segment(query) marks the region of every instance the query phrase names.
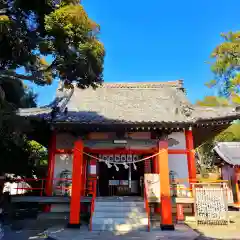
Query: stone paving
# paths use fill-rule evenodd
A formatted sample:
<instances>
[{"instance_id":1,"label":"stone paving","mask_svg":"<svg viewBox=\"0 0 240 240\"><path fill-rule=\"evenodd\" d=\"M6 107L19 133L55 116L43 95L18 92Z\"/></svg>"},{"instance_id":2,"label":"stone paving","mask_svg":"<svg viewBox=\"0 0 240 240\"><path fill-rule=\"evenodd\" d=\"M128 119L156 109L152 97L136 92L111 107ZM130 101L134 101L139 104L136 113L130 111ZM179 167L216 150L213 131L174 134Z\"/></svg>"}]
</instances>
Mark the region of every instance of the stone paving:
<instances>
[{"instance_id":1,"label":"stone paving","mask_svg":"<svg viewBox=\"0 0 240 240\"><path fill-rule=\"evenodd\" d=\"M201 233L205 236L205 239L224 239L233 240L240 239L240 212L234 211L229 211L229 215L230 221L229 225L215 226L217 225L198 225L194 222L187 222L188 225L193 229Z\"/></svg>"},{"instance_id":2,"label":"stone paving","mask_svg":"<svg viewBox=\"0 0 240 240\"><path fill-rule=\"evenodd\" d=\"M140 231L134 231L125 233L121 232L107 232L103 231L99 232L89 232L87 227L82 227L80 230L78 229L52 228L47 230L47 234L50 239L59 240L96 240L94 239L103 240L115 240L122 239L143 240L147 239L150 240L173 239L178 240L176 239L183 240L193 240L200 236L194 231L190 228L185 225L177 225L175 231L163 231L154 229L150 232Z\"/></svg>"}]
</instances>

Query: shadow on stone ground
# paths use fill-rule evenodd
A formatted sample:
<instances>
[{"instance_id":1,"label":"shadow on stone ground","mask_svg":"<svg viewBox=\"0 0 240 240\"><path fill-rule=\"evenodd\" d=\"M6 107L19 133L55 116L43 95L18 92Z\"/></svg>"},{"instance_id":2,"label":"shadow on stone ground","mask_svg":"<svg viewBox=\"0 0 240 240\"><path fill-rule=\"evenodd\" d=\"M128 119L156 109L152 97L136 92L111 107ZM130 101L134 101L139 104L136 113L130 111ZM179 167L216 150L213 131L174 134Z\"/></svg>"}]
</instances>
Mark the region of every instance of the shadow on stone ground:
<instances>
[{"instance_id":1,"label":"shadow on stone ground","mask_svg":"<svg viewBox=\"0 0 240 240\"><path fill-rule=\"evenodd\" d=\"M21 220L15 220L10 223L11 224L6 224L4 227L4 233L5 231L4 238L1 240L27 240L29 239L40 240L48 239L46 234L45 231L50 228L52 227L59 226L63 226L67 224L67 220L63 219L59 220L60 219L52 219L48 220L44 219L39 220L35 219L25 219Z\"/></svg>"},{"instance_id":2,"label":"shadow on stone ground","mask_svg":"<svg viewBox=\"0 0 240 240\"><path fill-rule=\"evenodd\" d=\"M11 225L6 226L5 235L4 240L27 240L29 239L40 240L48 239L46 235L44 234L46 230L55 227L61 227L66 226L68 220L64 219L24 219L22 220L16 220L12 221ZM230 212L230 216L231 222L228 226L198 226L193 223L188 223L186 224L201 235L194 240L226 239L233 240L240 240L240 212ZM134 238L122 235L120 238L123 239L132 239ZM176 237L165 238L166 239L177 239L175 240L181 239ZM106 239L119 239L119 236L117 238L113 236ZM161 240L164 238L157 238L156 236L155 240Z\"/></svg>"}]
</instances>

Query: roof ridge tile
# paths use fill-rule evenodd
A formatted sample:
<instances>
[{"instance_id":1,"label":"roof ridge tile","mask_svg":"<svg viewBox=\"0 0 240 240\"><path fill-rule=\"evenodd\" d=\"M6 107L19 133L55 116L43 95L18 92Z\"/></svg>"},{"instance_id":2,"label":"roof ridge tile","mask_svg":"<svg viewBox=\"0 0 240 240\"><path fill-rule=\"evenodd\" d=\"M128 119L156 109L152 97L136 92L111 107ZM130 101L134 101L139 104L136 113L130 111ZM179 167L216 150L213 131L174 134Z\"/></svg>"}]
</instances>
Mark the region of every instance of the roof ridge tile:
<instances>
[{"instance_id":1,"label":"roof ridge tile","mask_svg":"<svg viewBox=\"0 0 240 240\"><path fill-rule=\"evenodd\" d=\"M131 88L135 89L150 88L155 88L170 87L183 88L183 80L178 80L174 81L158 82L140 82L122 83L117 82L115 83L103 83L101 87L104 88Z\"/></svg>"}]
</instances>

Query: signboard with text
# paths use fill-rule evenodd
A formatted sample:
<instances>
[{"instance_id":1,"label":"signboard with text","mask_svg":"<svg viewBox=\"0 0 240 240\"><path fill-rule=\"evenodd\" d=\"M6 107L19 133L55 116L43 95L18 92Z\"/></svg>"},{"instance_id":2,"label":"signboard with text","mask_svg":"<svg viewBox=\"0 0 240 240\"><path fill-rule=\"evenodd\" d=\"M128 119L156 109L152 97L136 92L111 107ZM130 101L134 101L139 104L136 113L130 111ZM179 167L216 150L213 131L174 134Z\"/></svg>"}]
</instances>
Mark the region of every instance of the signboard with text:
<instances>
[{"instance_id":1,"label":"signboard with text","mask_svg":"<svg viewBox=\"0 0 240 240\"><path fill-rule=\"evenodd\" d=\"M160 203L160 175L158 174L152 174L148 173L150 174L144 174L144 182L146 189L147 196L149 204L150 203Z\"/></svg>"}]
</instances>

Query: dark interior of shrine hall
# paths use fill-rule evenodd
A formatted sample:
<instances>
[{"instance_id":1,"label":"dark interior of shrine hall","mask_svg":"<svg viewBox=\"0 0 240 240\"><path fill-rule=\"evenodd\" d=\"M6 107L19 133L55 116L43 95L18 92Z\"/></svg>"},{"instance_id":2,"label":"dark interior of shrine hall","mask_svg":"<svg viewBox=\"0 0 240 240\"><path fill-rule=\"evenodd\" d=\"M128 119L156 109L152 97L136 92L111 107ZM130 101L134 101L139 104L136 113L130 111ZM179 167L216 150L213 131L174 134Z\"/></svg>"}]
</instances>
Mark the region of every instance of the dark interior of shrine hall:
<instances>
[{"instance_id":1,"label":"dark interior of shrine hall","mask_svg":"<svg viewBox=\"0 0 240 240\"><path fill-rule=\"evenodd\" d=\"M98 165L98 179L97 190L98 196L141 196L142 192L141 193L140 180L144 175L144 162L139 162L135 163L136 167L136 169L134 169L134 165L130 163L130 167L126 169L123 165L117 165L118 169L118 172L114 165L110 168L103 162L99 162Z\"/></svg>"}]
</instances>

